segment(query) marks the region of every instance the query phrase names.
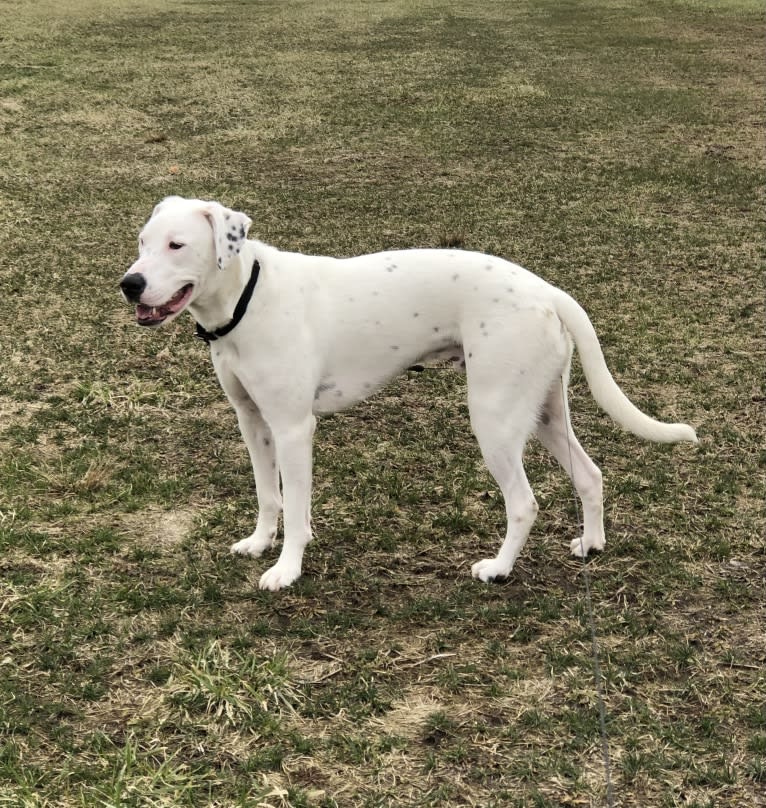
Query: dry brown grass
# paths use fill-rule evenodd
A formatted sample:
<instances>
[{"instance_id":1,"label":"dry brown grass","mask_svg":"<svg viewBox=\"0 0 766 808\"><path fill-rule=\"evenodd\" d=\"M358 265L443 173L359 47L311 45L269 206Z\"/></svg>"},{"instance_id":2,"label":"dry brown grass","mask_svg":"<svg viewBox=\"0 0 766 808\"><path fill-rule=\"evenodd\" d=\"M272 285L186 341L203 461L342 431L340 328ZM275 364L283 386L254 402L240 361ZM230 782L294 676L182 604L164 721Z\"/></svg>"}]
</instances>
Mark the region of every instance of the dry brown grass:
<instances>
[{"instance_id":1,"label":"dry brown grass","mask_svg":"<svg viewBox=\"0 0 766 808\"><path fill-rule=\"evenodd\" d=\"M592 315L614 373L637 404L662 418L694 422L702 438L699 448L646 446L618 432L594 406L576 370L572 398L578 436L605 470L608 546L590 565L616 798L621 807L762 805L766 736L764 659L763 244L763 40L760 7L752 2L438 2L422 9L403 2L264 3L88 0L0 6L0 279L4 326L0 331L0 488L1 596L0 806L60 806L604 805L605 790L581 565L565 556L577 517L566 478L536 444L529 447L528 470L542 510L532 538L508 583L487 588L469 580L470 563L496 546L504 511L470 434L462 379L440 369L405 375L371 401L322 422L316 439L315 541L301 583L276 597L256 590L262 563L231 558L227 547L252 529L255 511L248 458L203 349L184 320L157 334L138 333L116 295L117 280L134 255L136 233L158 197L174 193L220 199L254 217L253 234L282 248L342 255L395 247L459 244L516 259L574 294Z\"/></svg>"}]
</instances>

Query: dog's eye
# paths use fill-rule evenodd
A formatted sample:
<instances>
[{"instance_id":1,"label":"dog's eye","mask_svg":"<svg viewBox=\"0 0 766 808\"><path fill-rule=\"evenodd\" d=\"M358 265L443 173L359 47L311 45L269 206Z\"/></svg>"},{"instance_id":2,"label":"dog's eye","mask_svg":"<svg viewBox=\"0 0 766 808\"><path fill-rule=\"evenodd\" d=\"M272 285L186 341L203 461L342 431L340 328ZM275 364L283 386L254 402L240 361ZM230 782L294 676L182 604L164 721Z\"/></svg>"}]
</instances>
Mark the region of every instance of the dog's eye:
<instances>
[{"instance_id":1,"label":"dog's eye","mask_svg":"<svg viewBox=\"0 0 766 808\"><path fill-rule=\"evenodd\" d=\"M169 248L172 250L177 250L181 249L184 245L180 243L172 241L169 244Z\"/></svg>"}]
</instances>

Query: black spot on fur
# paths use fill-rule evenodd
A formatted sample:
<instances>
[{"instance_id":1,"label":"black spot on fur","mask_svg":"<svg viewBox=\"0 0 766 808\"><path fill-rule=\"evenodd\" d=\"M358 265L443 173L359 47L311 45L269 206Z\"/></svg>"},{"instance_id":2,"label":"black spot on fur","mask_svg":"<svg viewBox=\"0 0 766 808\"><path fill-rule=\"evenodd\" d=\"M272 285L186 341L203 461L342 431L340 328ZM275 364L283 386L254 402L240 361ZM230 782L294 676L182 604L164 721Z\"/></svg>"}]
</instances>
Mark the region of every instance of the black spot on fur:
<instances>
[{"instance_id":1,"label":"black spot on fur","mask_svg":"<svg viewBox=\"0 0 766 808\"><path fill-rule=\"evenodd\" d=\"M452 279L454 281L458 280L459 276L459 274L455 273L457 274L453 274Z\"/></svg>"},{"instance_id":2,"label":"black spot on fur","mask_svg":"<svg viewBox=\"0 0 766 808\"><path fill-rule=\"evenodd\" d=\"M550 422L550 417L547 411L543 411L540 416L540 422L544 425L548 425Z\"/></svg>"},{"instance_id":3,"label":"black spot on fur","mask_svg":"<svg viewBox=\"0 0 766 808\"><path fill-rule=\"evenodd\" d=\"M263 444L267 447L271 445L271 441L270 438L266 437L263 440Z\"/></svg>"},{"instance_id":4,"label":"black spot on fur","mask_svg":"<svg viewBox=\"0 0 766 808\"><path fill-rule=\"evenodd\" d=\"M399 350L399 346L397 345L392 345L391 348L392 350L397 351Z\"/></svg>"},{"instance_id":5,"label":"black spot on fur","mask_svg":"<svg viewBox=\"0 0 766 808\"><path fill-rule=\"evenodd\" d=\"M434 326L433 329L434 333L438 333L440 330L441 329L437 326Z\"/></svg>"},{"instance_id":6,"label":"black spot on fur","mask_svg":"<svg viewBox=\"0 0 766 808\"><path fill-rule=\"evenodd\" d=\"M318 400L321 395L326 392L332 390L336 388L336 382L320 382L315 391L314 400Z\"/></svg>"}]
</instances>

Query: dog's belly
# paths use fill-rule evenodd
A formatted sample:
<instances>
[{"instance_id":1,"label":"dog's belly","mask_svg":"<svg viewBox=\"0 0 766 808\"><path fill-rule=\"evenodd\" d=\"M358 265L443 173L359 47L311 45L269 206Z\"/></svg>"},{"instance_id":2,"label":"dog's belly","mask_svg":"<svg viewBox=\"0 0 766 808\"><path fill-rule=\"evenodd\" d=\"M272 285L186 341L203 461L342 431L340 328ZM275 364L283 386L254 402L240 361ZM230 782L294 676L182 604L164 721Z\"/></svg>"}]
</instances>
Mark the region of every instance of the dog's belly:
<instances>
[{"instance_id":1,"label":"dog's belly","mask_svg":"<svg viewBox=\"0 0 766 808\"><path fill-rule=\"evenodd\" d=\"M324 365L322 374L314 394L314 413L319 414L339 411L367 398L400 373L417 362L449 360L457 367L465 367L463 352L451 333L437 338L429 334L427 339L406 343L400 337L397 341L379 339L369 353L362 356L349 350L341 351L328 358Z\"/></svg>"}]
</instances>

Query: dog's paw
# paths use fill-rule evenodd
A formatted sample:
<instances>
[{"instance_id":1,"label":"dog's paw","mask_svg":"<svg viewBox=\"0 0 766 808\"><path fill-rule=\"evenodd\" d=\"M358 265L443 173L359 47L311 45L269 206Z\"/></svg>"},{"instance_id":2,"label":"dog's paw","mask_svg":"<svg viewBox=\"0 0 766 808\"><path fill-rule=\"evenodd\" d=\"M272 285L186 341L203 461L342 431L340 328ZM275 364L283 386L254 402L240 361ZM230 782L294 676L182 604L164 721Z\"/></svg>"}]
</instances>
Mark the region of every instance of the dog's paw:
<instances>
[{"instance_id":1,"label":"dog's paw","mask_svg":"<svg viewBox=\"0 0 766 808\"><path fill-rule=\"evenodd\" d=\"M264 590L277 591L289 586L299 578L301 573L301 564L296 565L282 562L279 562L263 573L260 579L259 588Z\"/></svg>"},{"instance_id":2,"label":"dog's paw","mask_svg":"<svg viewBox=\"0 0 766 808\"><path fill-rule=\"evenodd\" d=\"M273 546L274 541L273 537L261 537L254 534L242 540L235 543L231 546L230 551L233 554L245 555L257 558Z\"/></svg>"},{"instance_id":3,"label":"dog's paw","mask_svg":"<svg viewBox=\"0 0 766 808\"><path fill-rule=\"evenodd\" d=\"M472 577L480 580L484 582L492 582L499 579L505 579L512 570L496 558L491 559L485 559L477 562L472 565Z\"/></svg>"},{"instance_id":4,"label":"dog's paw","mask_svg":"<svg viewBox=\"0 0 766 808\"><path fill-rule=\"evenodd\" d=\"M583 537L572 540L570 544L570 551L572 555L579 558L583 558L587 556L591 550L602 551L606 542L603 537L598 539L590 539Z\"/></svg>"}]
</instances>

